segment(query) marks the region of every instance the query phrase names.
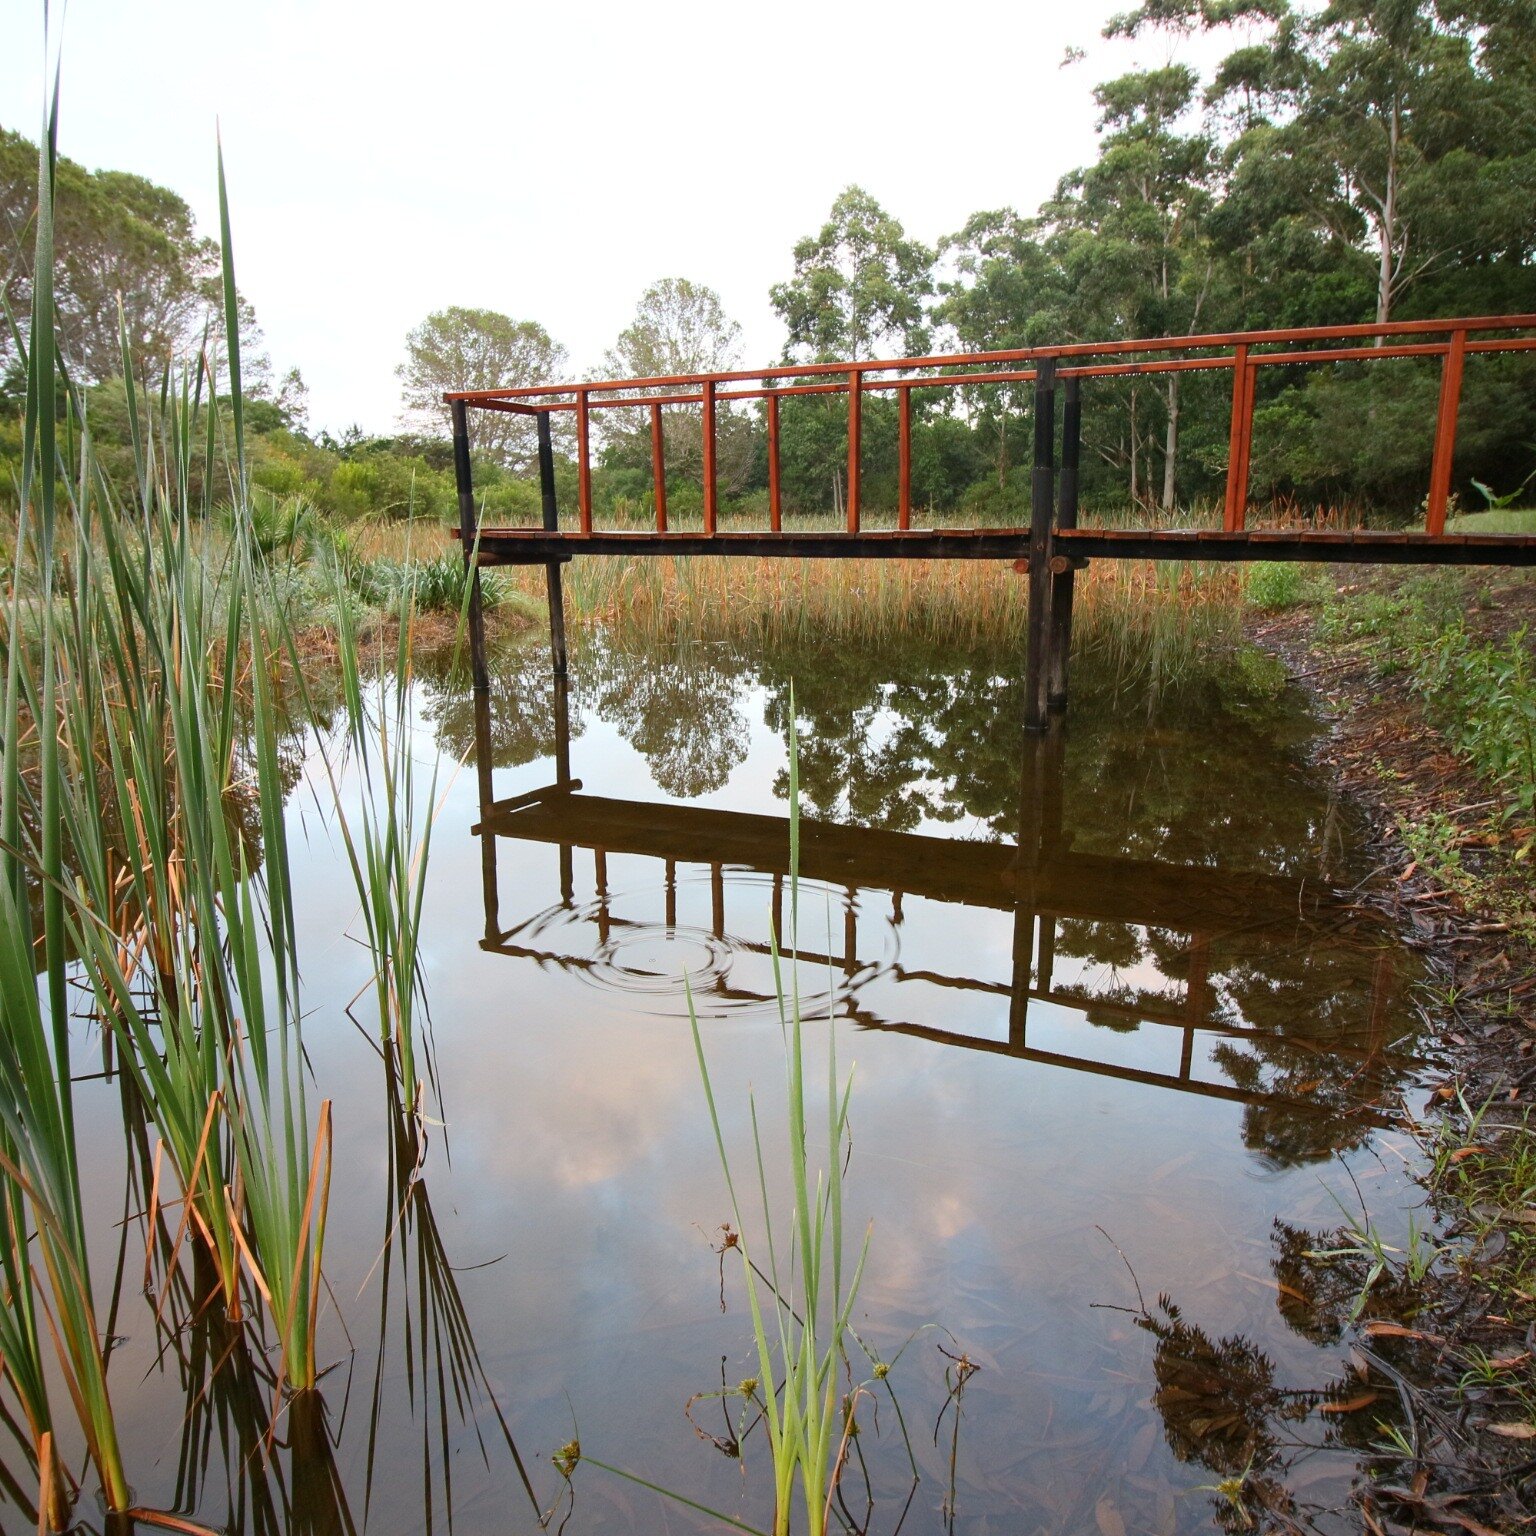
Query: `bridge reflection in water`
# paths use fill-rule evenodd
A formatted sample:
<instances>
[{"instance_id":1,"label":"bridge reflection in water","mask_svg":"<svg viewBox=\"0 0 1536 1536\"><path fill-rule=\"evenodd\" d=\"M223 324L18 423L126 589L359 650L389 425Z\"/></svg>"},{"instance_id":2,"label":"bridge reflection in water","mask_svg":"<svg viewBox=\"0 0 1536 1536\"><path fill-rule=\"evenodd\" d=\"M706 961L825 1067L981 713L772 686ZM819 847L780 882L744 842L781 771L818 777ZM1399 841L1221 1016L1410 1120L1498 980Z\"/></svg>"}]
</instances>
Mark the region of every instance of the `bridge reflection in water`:
<instances>
[{"instance_id":1,"label":"bridge reflection in water","mask_svg":"<svg viewBox=\"0 0 1536 1536\"><path fill-rule=\"evenodd\" d=\"M1065 734L1060 725L1023 745L1016 843L974 841L801 820L799 850L800 890L836 895L843 912L841 953L799 949L801 966L834 978L807 1003L858 1027L1246 1104L1286 1121L1285 1142L1315 1142L1313 1156L1385 1122L1381 1104L1416 1064L1398 1033L1402 957L1383 921L1318 880L1079 852L1063 834ZM553 783L509 798L492 795L490 704L482 692L475 701L486 950L610 982L624 941L650 941L648 967L627 972L639 988L680 999L685 966L700 1009L777 1008L771 981L772 935L785 934L790 847L789 819L688 804L625 800L589 794L571 771L568 689L556 679ZM1011 914L1012 946L1006 978L969 975L957 961L987 955L986 944L947 943L944 969L903 965L892 937L910 924L912 901ZM558 848L559 904L506 925L498 890L498 845L506 839ZM885 1005L927 987L1007 1002L1005 1039L947 1028ZM1108 1060L1110 1034L1138 1031L1145 1024L1170 1031L1165 1068ZM609 860L617 855L658 861L662 881L616 893L609 884ZM679 921L679 896L708 878L708 924ZM1057 1009L1104 1029L1069 1032L1092 1053L1065 1052ZM1153 986L1129 984L1106 954L1132 957L1143 984L1150 956ZM1297 1113L1331 1122L1308 1135L1294 1124ZM757 957L753 977L738 976L742 957ZM1226 1081L1198 1074L1214 1062Z\"/></svg>"}]
</instances>

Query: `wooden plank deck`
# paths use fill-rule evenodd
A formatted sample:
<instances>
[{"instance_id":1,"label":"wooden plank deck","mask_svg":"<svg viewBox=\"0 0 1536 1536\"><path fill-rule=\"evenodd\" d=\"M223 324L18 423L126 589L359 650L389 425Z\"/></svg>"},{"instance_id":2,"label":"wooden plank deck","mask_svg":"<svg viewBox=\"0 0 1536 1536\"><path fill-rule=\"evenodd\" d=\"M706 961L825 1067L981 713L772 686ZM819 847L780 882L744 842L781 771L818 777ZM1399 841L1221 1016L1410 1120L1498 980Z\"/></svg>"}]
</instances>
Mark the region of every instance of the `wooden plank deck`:
<instances>
[{"instance_id":1,"label":"wooden plank deck","mask_svg":"<svg viewBox=\"0 0 1536 1536\"><path fill-rule=\"evenodd\" d=\"M804 878L840 887L884 890L949 902L1011 911L1021 903L1063 917L1135 924L1184 932L1242 929L1319 917L1342 903L1320 884L1272 875L1126 859L1065 850L1045 855L1034 868L1014 844L951 839L801 819L800 872ZM551 792L530 803L487 806L477 831L531 841L784 875L788 871L789 825L785 818L684 804L633 802L586 794Z\"/></svg>"},{"instance_id":2,"label":"wooden plank deck","mask_svg":"<svg viewBox=\"0 0 1536 1536\"><path fill-rule=\"evenodd\" d=\"M479 531L479 564L486 567L565 561L576 555L773 557L798 559L863 558L1022 560L1030 554L1030 529L936 529L784 532L756 531L697 532L603 531L581 534L542 529L482 527ZM1058 527L1052 534L1053 548L1073 559L1117 559L1536 566L1536 535L1477 535L1325 530L1254 530L1231 532L1215 529L1120 530Z\"/></svg>"}]
</instances>

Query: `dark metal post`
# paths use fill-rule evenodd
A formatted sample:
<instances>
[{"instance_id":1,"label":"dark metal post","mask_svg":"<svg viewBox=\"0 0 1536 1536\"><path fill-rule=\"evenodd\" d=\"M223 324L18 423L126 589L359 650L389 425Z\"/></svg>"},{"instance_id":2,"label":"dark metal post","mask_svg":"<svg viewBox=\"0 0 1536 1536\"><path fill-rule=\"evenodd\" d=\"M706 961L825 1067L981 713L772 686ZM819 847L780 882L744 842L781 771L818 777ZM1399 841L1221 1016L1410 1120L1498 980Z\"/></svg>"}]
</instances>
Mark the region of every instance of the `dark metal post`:
<instances>
[{"instance_id":1,"label":"dark metal post","mask_svg":"<svg viewBox=\"0 0 1536 1536\"><path fill-rule=\"evenodd\" d=\"M1009 1020L1009 1047L1012 1052L1021 1053L1026 1047L1027 1020L1035 930L1035 915L1022 903L1014 907L1011 988Z\"/></svg>"},{"instance_id":2,"label":"dark metal post","mask_svg":"<svg viewBox=\"0 0 1536 1536\"><path fill-rule=\"evenodd\" d=\"M554 753L557 784L563 789L572 786L570 755L569 690L567 678L562 674L557 674L554 681Z\"/></svg>"},{"instance_id":3,"label":"dark metal post","mask_svg":"<svg viewBox=\"0 0 1536 1536\"><path fill-rule=\"evenodd\" d=\"M1052 574L1051 626L1047 690L1047 707L1053 711L1065 711L1068 698L1068 675L1075 573L1069 564L1065 569ZM1065 530L1077 527L1080 444L1080 379L1073 374L1063 381L1062 440L1061 461L1057 487L1057 527Z\"/></svg>"},{"instance_id":4,"label":"dark metal post","mask_svg":"<svg viewBox=\"0 0 1536 1536\"><path fill-rule=\"evenodd\" d=\"M491 721L488 689L476 689L472 695L475 732L475 752L481 825L480 835L481 843L482 889L486 941L493 944L500 939L496 838L489 823L493 798Z\"/></svg>"},{"instance_id":5,"label":"dark metal post","mask_svg":"<svg viewBox=\"0 0 1536 1536\"><path fill-rule=\"evenodd\" d=\"M1046 729L1046 665L1049 636L1052 577L1050 569L1055 493L1054 433L1055 365L1052 358L1043 358L1037 366L1034 400L1034 438L1029 567L1029 605L1025 681L1025 730L1036 734Z\"/></svg>"},{"instance_id":6,"label":"dark metal post","mask_svg":"<svg viewBox=\"0 0 1536 1536\"><path fill-rule=\"evenodd\" d=\"M543 527L550 532L558 531L558 512L555 486L551 420L549 412L545 411L538 415L538 454L541 490ZM551 641L552 669L557 677L564 678L567 671L567 655L565 634L563 593L560 562L549 562L546 566L546 579Z\"/></svg>"},{"instance_id":7,"label":"dark metal post","mask_svg":"<svg viewBox=\"0 0 1536 1536\"><path fill-rule=\"evenodd\" d=\"M486 691L489 685L486 658L484 620L478 564L477 538L478 524L475 504L467 422L467 406L463 400L451 402L455 476L458 498L460 536L470 583L468 622L473 684L476 691Z\"/></svg>"}]
</instances>

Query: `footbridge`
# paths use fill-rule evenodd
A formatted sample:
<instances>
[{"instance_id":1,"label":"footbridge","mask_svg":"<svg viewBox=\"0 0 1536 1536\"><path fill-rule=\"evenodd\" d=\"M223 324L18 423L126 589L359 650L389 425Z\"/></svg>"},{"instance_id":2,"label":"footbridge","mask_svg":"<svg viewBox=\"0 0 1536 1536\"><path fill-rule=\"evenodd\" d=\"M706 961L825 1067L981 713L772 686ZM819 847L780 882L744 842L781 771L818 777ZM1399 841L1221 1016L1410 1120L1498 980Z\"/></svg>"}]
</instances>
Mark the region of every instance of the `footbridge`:
<instances>
[{"instance_id":1,"label":"footbridge","mask_svg":"<svg viewBox=\"0 0 1536 1536\"><path fill-rule=\"evenodd\" d=\"M561 566L577 555L1010 560L1028 573L1030 610L1025 686L1025 725L1042 732L1049 712L1066 708L1074 575L1091 559L1115 559L1519 565L1536 564L1536 535L1446 532L1462 385L1468 361L1487 354L1536 350L1536 315L1505 315L1083 343L1010 351L778 366L762 369L449 393L464 556L477 567L539 563L546 567L554 670L566 667ZM1409 359L1437 361L1441 378L1435 417L1423 425L1433 449L1422 525L1402 529L1249 525L1256 383L1262 369L1301 370ZM1082 395L1104 379L1212 371L1230 375L1231 399L1225 494L1220 527L1081 526L1078 501ZM912 396L996 385L1027 386L1032 389L1033 455L1030 523L1011 527L915 527L912 491ZM843 527L818 529L786 515L782 485L780 410L782 400L805 395L846 400L847 456ZM536 425L542 518L537 527L503 527L481 521L470 453L470 412L512 413ZM649 427L654 527L599 527L592 489L594 428L609 412ZM744 402L760 408L767 442L767 527L723 526L719 480L721 413ZM891 526L880 526L866 505L863 407L871 395L894 396L898 406L897 497ZM696 412L701 458L701 513L685 520L669 516L667 414L682 406ZM554 419L574 425L575 508L561 507L556 491ZM471 644L478 686L488 681L477 575L471 599Z\"/></svg>"}]
</instances>

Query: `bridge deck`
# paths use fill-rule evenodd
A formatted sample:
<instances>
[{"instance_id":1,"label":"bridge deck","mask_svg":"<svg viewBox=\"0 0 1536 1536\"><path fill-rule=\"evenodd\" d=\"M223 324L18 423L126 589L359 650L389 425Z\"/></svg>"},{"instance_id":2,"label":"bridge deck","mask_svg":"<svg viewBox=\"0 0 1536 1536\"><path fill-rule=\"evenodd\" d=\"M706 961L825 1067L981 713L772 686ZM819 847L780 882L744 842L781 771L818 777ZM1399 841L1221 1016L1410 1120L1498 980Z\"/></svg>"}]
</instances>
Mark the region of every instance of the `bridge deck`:
<instances>
[{"instance_id":1,"label":"bridge deck","mask_svg":"<svg viewBox=\"0 0 1536 1536\"><path fill-rule=\"evenodd\" d=\"M827 531L724 531L712 533L596 530L586 534L527 528L481 527L478 531L480 565L542 564L578 555L657 556L742 556L794 558L867 558L1028 560L1031 536L1030 528ZM1060 527L1053 533L1055 549L1075 561L1096 558L1178 560L1324 562L1395 564L1536 565L1536 535L1469 535L1327 530L1268 530L1232 531L1213 529L1118 530Z\"/></svg>"},{"instance_id":2,"label":"bridge deck","mask_svg":"<svg viewBox=\"0 0 1536 1536\"><path fill-rule=\"evenodd\" d=\"M800 819L800 874L804 878L842 887L871 888L1009 911L1022 902L1061 917L1136 924L1185 932L1209 929L1242 929L1315 917L1339 903L1324 886L1283 877L1105 856L1067 850L1043 854L1036 862L1012 843L987 843ZM786 818L691 805L626 801L579 793L554 792L531 804L486 806L482 830L523 840L787 874L790 837Z\"/></svg>"}]
</instances>

